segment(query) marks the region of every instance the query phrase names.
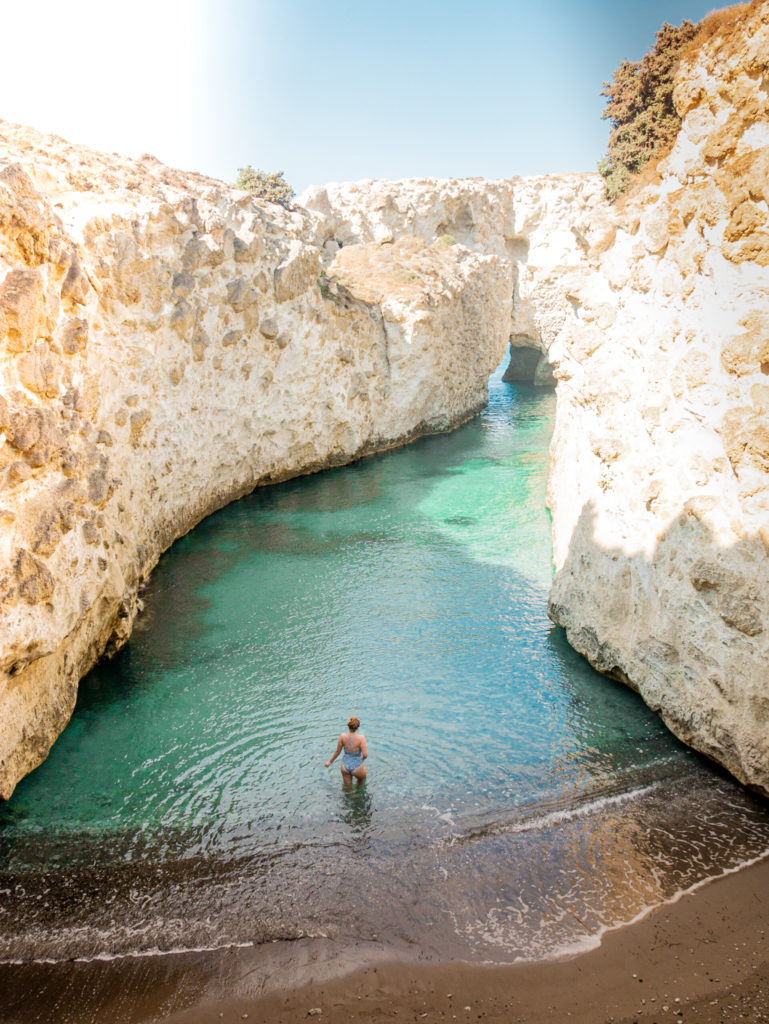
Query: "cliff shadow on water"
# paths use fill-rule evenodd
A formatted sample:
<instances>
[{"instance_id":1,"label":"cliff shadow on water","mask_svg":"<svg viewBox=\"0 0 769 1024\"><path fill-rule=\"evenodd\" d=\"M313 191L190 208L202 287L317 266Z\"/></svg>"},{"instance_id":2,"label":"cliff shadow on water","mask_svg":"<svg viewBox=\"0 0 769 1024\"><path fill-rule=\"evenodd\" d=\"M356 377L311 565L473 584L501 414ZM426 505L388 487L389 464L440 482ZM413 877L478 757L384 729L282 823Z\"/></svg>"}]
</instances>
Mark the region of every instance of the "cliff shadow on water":
<instances>
[{"instance_id":1,"label":"cliff shadow on water","mask_svg":"<svg viewBox=\"0 0 769 1024\"><path fill-rule=\"evenodd\" d=\"M116 1020L137 1020L142 1005L105 989L95 957L125 957L125 987L168 986L175 1007L200 994L200 978L213 985L235 984L241 967L262 985L298 982L308 970L334 970L383 957L489 960L544 959L597 939L603 929L769 848L769 820L764 812L677 742L631 690L597 675L544 614L552 571L549 522L544 503L554 396L532 388L501 383L499 371L485 413L459 430L335 470L261 489L208 519L164 555L145 592L146 610L126 648L84 679L76 715L48 758L0 811L0 886L9 896L0 907L0 977L25 1023L36 1019L29 979L56 1001L63 1021L99 1020L108 1005ZM349 714L360 715L371 751L369 780L346 794L337 771L322 768ZM88 1013L78 1003L76 986L92 994Z\"/></svg>"},{"instance_id":2,"label":"cliff shadow on water","mask_svg":"<svg viewBox=\"0 0 769 1024\"><path fill-rule=\"evenodd\" d=\"M727 769L741 782L765 795L769 794L769 699L766 695L766 667L769 656L769 613L759 585L769 571L766 547L762 537L748 534L728 545L719 539L695 500L658 532L647 550L632 551L630 542L615 547L600 538L608 532L593 502L587 502L578 516L563 566L556 575L549 602L549 617L565 628L569 643L600 671L634 688L680 739Z\"/></svg>"}]
</instances>

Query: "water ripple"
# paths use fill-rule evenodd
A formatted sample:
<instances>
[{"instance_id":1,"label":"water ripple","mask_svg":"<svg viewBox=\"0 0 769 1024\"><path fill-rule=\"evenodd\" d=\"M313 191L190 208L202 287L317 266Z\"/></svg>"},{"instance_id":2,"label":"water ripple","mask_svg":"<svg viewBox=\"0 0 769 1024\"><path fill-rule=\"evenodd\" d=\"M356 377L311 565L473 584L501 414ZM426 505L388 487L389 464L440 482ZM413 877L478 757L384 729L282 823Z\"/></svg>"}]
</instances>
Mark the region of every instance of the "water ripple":
<instances>
[{"instance_id":1,"label":"water ripple","mask_svg":"<svg viewBox=\"0 0 769 1024\"><path fill-rule=\"evenodd\" d=\"M745 793L675 741L633 692L596 675L545 617L546 597L552 568L544 493L553 398L547 393L496 382L487 411L463 429L339 470L261 490L205 521L164 556L148 587L146 612L127 648L83 680L76 715L47 760L0 810L0 958L120 956L326 934L343 941L402 941L449 956L507 959L550 955L769 849L769 816L763 802ZM347 719L358 714L370 748L366 785L343 791L338 765L324 769Z\"/></svg>"}]
</instances>

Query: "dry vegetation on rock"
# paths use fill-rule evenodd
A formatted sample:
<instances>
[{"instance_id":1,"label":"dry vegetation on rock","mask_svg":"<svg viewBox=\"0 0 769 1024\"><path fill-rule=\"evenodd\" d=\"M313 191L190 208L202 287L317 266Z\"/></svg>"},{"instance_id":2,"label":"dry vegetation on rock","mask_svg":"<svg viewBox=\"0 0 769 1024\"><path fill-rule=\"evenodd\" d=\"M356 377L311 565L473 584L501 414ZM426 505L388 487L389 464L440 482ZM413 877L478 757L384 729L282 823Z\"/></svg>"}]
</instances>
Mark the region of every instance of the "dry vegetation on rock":
<instances>
[{"instance_id":1,"label":"dry vegetation on rock","mask_svg":"<svg viewBox=\"0 0 769 1024\"><path fill-rule=\"evenodd\" d=\"M639 180L614 211L614 229L593 252L595 272L570 286L578 317L568 320L552 348L559 384L550 487L557 571L550 599L550 615L567 630L569 641L601 670L631 684L682 739L730 769L741 781L769 793L769 702L765 669L769 660L769 412L769 94L769 2L765 0L720 13L707 21L680 59L672 96L681 121L671 152L657 163L652 181ZM597 332L589 321L610 303L614 321Z\"/></svg>"},{"instance_id":2,"label":"dry vegetation on rock","mask_svg":"<svg viewBox=\"0 0 769 1024\"><path fill-rule=\"evenodd\" d=\"M325 291L318 287L324 253L310 236L330 231L308 215L240 193L221 182L167 168L151 157L133 160L89 150L0 121L0 779L0 799L9 797L19 778L41 762L72 712L79 679L101 655L124 644L140 606L139 589L164 549L208 513L262 484L317 470L460 422L484 404L489 374L501 356L508 333L511 301L509 278L497 258L444 247L439 273L452 287L430 286L442 299L432 309L418 289L367 304L352 292L350 302L332 301L333 268Z\"/></svg>"},{"instance_id":3,"label":"dry vegetation on rock","mask_svg":"<svg viewBox=\"0 0 769 1024\"><path fill-rule=\"evenodd\" d=\"M285 181L283 170L269 173L254 169L250 164L244 168L240 168L236 179L234 183L234 187L248 192L256 198L281 205L286 209L290 210L294 192L291 186Z\"/></svg>"},{"instance_id":4,"label":"dry vegetation on rock","mask_svg":"<svg viewBox=\"0 0 769 1024\"><path fill-rule=\"evenodd\" d=\"M613 200L626 191L632 181L647 164L668 152L676 138L681 121L673 103L674 76L683 50L698 34L699 26L685 20L679 28L665 23L656 35L656 43L640 62L623 61L615 72L612 81L605 83L601 94L608 99L602 117L612 123L607 155L599 164L599 170L605 179L607 197Z\"/></svg>"}]
</instances>

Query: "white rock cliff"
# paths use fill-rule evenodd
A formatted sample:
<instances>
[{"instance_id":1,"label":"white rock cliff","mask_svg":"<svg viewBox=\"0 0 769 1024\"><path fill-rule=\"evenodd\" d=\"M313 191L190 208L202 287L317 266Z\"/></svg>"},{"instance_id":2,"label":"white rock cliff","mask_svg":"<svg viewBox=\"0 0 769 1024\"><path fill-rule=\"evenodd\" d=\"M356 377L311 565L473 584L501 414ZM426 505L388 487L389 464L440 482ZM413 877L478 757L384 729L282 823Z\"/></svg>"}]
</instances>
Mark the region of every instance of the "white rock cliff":
<instances>
[{"instance_id":1,"label":"white rock cliff","mask_svg":"<svg viewBox=\"0 0 769 1024\"><path fill-rule=\"evenodd\" d=\"M328 252L338 246L369 242L385 245L405 235L459 243L474 251L493 254L506 261L513 298L513 319L510 332L512 355L509 379L534 379L538 383L553 383L547 353L571 307L560 284L567 273L588 269L586 255L590 247L604 237L610 223L610 210L603 197L604 183L598 174L566 174L492 181L477 179L416 179L397 182L368 181L327 185L305 191L300 201L304 207L320 215L314 239Z\"/></svg>"},{"instance_id":2,"label":"white rock cliff","mask_svg":"<svg viewBox=\"0 0 769 1024\"><path fill-rule=\"evenodd\" d=\"M720 763L749 786L769 794L769 235L769 4L764 0L713 17L710 37L681 63L674 98L683 123L676 145L651 182L609 212L594 177L566 176L515 182L422 182L333 185L307 193L304 202L334 224L339 240L387 240L409 231L429 238L448 233L475 250L506 256L512 266L514 301L513 370L545 381L552 371L559 385L549 487L556 573L549 604L550 617L565 627L569 641L601 671L632 686L681 739Z\"/></svg>"},{"instance_id":3,"label":"white rock cliff","mask_svg":"<svg viewBox=\"0 0 769 1024\"><path fill-rule=\"evenodd\" d=\"M567 629L568 641L599 669L633 686L681 739L728 768L740 781L769 794L769 273L769 2L736 8L700 50L680 65L674 97L684 123L673 151L658 169L657 179L635 193L618 211L608 236L589 254L593 270L567 283L572 309L549 350L559 384L549 492L557 572L550 599L550 616Z\"/></svg>"},{"instance_id":4,"label":"white rock cliff","mask_svg":"<svg viewBox=\"0 0 769 1024\"><path fill-rule=\"evenodd\" d=\"M734 10L679 70L675 98L684 122L677 143L653 180L613 210L606 205L598 175L555 175L537 179L362 182L311 189L293 215L202 177L170 170L149 157L136 162L96 153L0 123L0 799L43 758L72 713L78 680L100 655L125 642L139 605L138 589L166 547L211 511L258 485L323 468L460 422L484 405L488 375L512 339L511 376L558 384L549 491L556 572L548 611L598 669L636 688L677 735L757 789L769 794L769 96L769 0Z\"/></svg>"},{"instance_id":5,"label":"white rock cliff","mask_svg":"<svg viewBox=\"0 0 769 1024\"><path fill-rule=\"evenodd\" d=\"M409 239L384 248L373 244L344 249L322 272L321 249L307 240L316 223L199 176L171 171L151 158L131 161L92 152L0 122L0 752L0 798L9 797L18 779L41 762L72 713L79 679L102 653L116 650L129 635L139 604L139 589L164 549L213 510L263 484L338 464L461 422L486 404L488 375L502 357L509 333L512 299L507 261L460 246Z\"/></svg>"}]
</instances>

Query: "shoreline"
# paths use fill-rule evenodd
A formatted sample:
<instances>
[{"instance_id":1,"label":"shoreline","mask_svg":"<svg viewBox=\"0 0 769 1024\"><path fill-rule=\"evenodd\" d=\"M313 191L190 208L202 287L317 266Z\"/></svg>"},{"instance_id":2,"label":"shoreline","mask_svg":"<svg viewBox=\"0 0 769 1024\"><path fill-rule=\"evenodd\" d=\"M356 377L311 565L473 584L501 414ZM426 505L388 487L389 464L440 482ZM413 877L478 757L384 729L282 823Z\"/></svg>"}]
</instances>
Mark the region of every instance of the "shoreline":
<instances>
[{"instance_id":1,"label":"shoreline","mask_svg":"<svg viewBox=\"0 0 769 1024\"><path fill-rule=\"evenodd\" d=\"M370 966L336 978L266 995L238 996L202 1002L168 1016L147 1019L172 1024L210 1024L225 1019L276 1024L306 1021L310 1009L321 1009L320 1018L354 1022L443 1020L493 1020L537 1024L568 1019L573 1024L692 1021L702 1024L732 1024L743 1016L753 1024L769 1021L769 856L697 885L632 922L606 931L597 947L560 960L499 966L482 966L464 963L410 964L391 962Z\"/></svg>"},{"instance_id":2,"label":"shoreline","mask_svg":"<svg viewBox=\"0 0 769 1024\"><path fill-rule=\"evenodd\" d=\"M630 923L607 930L596 947L558 960L491 966L458 962L415 962L413 949L400 961L392 949L367 950L360 955L364 966L340 968L333 941L320 948L311 941L279 944L265 956L265 947L233 947L225 951L58 964L0 965L0 983L6 1008L0 1012L3 1024L33 1024L55 1018L61 1024L90 1024L108 1019L117 1024L215 1024L222 1020L290 1024L307 1020L310 1009L321 1009L320 1020L352 1022L458 1020L542 1023L567 1020L572 1024L647 1024L688 1021L700 1024L733 1024L742 1016L752 1024L769 1021L769 856L696 886ZM270 977L280 978L279 987L270 989Z\"/></svg>"}]
</instances>

